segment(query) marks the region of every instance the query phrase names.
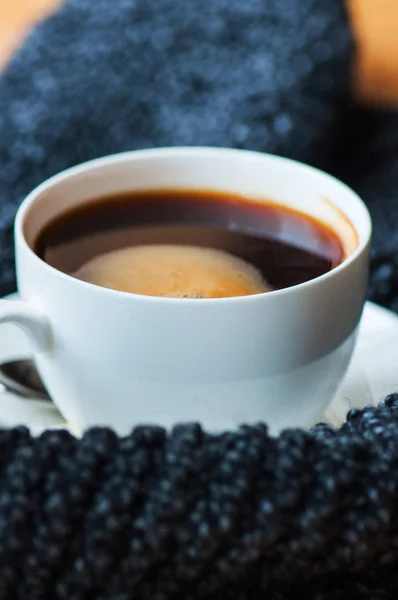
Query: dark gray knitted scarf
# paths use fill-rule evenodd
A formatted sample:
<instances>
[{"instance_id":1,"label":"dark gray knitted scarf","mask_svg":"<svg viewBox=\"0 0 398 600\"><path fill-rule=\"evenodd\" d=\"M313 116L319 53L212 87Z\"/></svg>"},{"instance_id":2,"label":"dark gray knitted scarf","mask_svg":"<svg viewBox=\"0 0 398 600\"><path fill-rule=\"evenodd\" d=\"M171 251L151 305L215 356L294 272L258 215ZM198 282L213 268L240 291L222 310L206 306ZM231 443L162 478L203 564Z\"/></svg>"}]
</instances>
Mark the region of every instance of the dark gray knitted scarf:
<instances>
[{"instance_id":1,"label":"dark gray knitted scarf","mask_svg":"<svg viewBox=\"0 0 398 600\"><path fill-rule=\"evenodd\" d=\"M93 430L78 441L66 432L48 432L35 439L24 429L0 430L0 600L220 600L341 600L386 600L398 597L398 398L393 396L380 407L352 413L340 431L321 425L310 432L289 431L271 439L263 424L212 437L195 425L179 426L169 435L160 429L140 428L122 440L108 430ZM342 0L69 0L54 17L37 27L0 79L0 295L15 290L12 229L16 208L27 193L43 179L67 167L98 156L136 148L178 145L230 146L277 153L318 166L342 178L362 195L373 214L375 231L370 297L398 311L398 114L358 108L351 98L350 84L355 48Z\"/></svg>"}]
</instances>

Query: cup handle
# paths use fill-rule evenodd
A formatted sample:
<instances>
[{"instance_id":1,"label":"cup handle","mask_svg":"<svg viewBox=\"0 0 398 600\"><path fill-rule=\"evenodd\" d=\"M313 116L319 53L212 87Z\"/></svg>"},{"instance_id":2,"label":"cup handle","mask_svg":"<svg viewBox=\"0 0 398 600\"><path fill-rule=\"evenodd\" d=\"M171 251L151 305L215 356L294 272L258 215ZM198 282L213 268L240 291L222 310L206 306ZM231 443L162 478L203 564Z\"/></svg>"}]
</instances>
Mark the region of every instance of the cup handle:
<instances>
[{"instance_id":1,"label":"cup handle","mask_svg":"<svg viewBox=\"0 0 398 600\"><path fill-rule=\"evenodd\" d=\"M35 351L40 352L46 352L51 349L52 343L51 327L48 318L26 301L16 300L0 300L0 323L11 323L16 325L22 329L27 335Z\"/></svg>"}]
</instances>

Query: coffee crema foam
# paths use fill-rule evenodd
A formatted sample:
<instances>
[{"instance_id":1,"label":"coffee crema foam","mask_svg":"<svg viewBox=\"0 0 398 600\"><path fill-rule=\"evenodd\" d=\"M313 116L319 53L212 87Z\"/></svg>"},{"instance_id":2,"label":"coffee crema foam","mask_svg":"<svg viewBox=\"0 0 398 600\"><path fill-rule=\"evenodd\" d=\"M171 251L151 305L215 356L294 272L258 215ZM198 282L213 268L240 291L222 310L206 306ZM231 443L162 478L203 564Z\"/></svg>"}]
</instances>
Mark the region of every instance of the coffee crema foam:
<instances>
[{"instance_id":1,"label":"coffee crema foam","mask_svg":"<svg viewBox=\"0 0 398 600\"><path fill-rule=\"evenodd\" d=\"M256 268L244 260L221 250L209 248L168 244L156 244L124 248L100 255L82 265L72 276L92 284L120 291L150 296L176 298L222 298L252 295L271 291L270 287Z\"/></svg>"}]
</instances>

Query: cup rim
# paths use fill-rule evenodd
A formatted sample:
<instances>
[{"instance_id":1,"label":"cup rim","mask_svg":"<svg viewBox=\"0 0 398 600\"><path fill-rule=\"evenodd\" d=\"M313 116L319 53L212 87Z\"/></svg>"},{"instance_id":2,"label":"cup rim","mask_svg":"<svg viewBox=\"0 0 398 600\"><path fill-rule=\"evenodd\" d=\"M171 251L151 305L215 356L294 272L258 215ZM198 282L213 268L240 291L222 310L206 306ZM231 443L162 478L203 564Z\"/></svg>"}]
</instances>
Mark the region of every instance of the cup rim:
<instances>
[{"instance_id":1,"label":"cup rim","mask_svg":"<svg viewBox=\"0 0 398 600\"><path fill-rule=\"evenodd\" d=\"M369 211L360 196L347 185L335 177L317 168L293 159L259 151L221 147L191 146L175 146L132 150L108 155L87 161L68 168L50 177L34 188L22 202L17 212L14 226L15 240L20 242L23 248L48 271L74 285L81 286L92 293L98 293L105 294L116 299L123 297L140 301L182 305L183 304L206 306L218 304L237 302L242 303L254 302L264 298L275 299L304 290L310 289L337 276L341 272L350 267L363 253L369 247L372 233L372 223ZM220 298L180 298L162 297L139 294L111 289L80 280L57 269L48 264L35 253L27 242L24 232L24 223L30 209L40 197L45 190L85 171L126 161L131 159L137 160L177 156L182 154L191 157L209 155L213 154L217 156L224 154L232 156L239 156L244 159L263 158L285 164L287 168L291 167L298 168L310 175L317 175L337 185L343 190L349 193L360 211L364 220L364 231L358 232L358 228L350 221L353 228L359 239L358 245L355 250L338 265L329 271L315 278L290 287L251 295ZM335 205L332 198L331 204Z\"/></svg>"}]
</instances>

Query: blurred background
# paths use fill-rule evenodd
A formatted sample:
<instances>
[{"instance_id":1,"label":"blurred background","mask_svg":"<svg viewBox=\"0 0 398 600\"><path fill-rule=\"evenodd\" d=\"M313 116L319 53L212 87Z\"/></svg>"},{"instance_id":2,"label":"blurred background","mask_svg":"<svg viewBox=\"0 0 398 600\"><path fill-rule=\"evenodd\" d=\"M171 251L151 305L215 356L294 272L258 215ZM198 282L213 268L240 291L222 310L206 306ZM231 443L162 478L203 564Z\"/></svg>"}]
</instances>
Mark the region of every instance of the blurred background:
<instances>
[{"instance_id":1,"label":"blurred background","mask_svg":"<svg viewBox=\"0 0 398 600\"><path fill-rule=\"evenodd\" d=\"M347 0L359 44L359 52L356 72L354 78L355 93L364 101L368 103L381 103L394 106L398 106L398 36L397 32L398 14L398 0ZM57 8L63 0L0 0L0 69L2 69L23 40L35 23Z\"/></svg>"},{"instance_id":2,"label":"blurred background","mask_svg":"<svg viewBox=\"0 0 398 600\"><path fill-rule=\"evenodd\" d=\"M6 63L23 40L35 23L57 8L61 3L62 0L0 0L0 68L3 68Z\"/></svg>"}]
</instances>

